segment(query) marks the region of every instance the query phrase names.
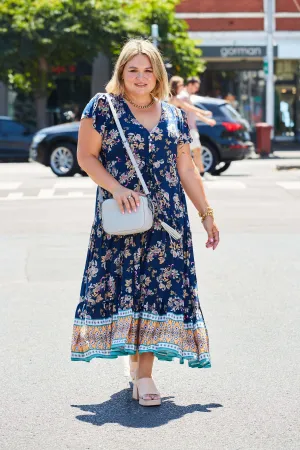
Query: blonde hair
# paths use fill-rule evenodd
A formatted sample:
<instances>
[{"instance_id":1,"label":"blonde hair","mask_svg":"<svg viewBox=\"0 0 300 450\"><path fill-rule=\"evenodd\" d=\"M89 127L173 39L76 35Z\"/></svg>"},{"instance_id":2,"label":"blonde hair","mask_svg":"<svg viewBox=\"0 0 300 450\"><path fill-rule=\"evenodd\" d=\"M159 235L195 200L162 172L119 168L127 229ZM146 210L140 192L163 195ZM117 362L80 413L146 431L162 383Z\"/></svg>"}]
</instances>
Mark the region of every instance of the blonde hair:
<instances>
[{"instance_id":1,"label":"blonde hair","mask_svg":"<svg viewBox=\"0 0 300 450\"><path fill-rule=\"evenodd\" d=\"M151 94L159 100L165 100L169 95L168 76L160 53L150 41L143 39L130 39L123 47L115 65L113 76L106 86L106 92L117 95L124 95L125 90L123 78L123 73L125 65L136 55L142 54L148 57L151 63L154 74L156 78L156 84Z\"/></svg>"},{"instance_id":2,"label":"blonde hair","mask_svg":"<svg viewBox=\"0 0 300 450\"><path fill-rule=\"evenodd\" d=\"M184 86L184 80L182 77L178 76L173 76L170 80L169 84L170 90L170 94L172 97L176 97L178 93L178 86L179 84L183 84Z\"/></svg>"}]
</instances>

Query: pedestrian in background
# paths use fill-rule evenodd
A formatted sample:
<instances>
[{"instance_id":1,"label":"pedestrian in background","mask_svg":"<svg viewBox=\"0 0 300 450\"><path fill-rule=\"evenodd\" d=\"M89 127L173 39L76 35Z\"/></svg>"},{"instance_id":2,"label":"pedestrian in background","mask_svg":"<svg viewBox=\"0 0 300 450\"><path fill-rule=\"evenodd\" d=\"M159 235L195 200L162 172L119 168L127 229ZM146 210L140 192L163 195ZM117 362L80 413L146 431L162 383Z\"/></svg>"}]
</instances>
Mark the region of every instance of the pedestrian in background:
<instances>
[{"instance_id":1,"label":"pedestrian in background","mask_svg":"<svg viewBox=\"0 0 300 450\"><path fill-rule=\"evenodd\" d=\"M196 123L197 119L211 126L215 126L216 122L212 117L211 111L201 109L194 106L190 98L190 96L198 91L200 86L200 80L194 77L190 79L185 90L183 77L175 76L170 79L170 91L171 95L170 99L170 103L186 111L191 134L193 140L190 147L194 161L199 170L201 176L207 180L212 180L215 178L204 171L202 156L202 148L199 134ZM190 89L191 94L187 93Z\"/></svg>"},{"instance_id":2,"label":"pedestrian in background","mask_svg":"<svg viewBox=\"0 0 300 450\"><path fill-rule=\"evenodd\" d=\"M119 356L130 355L131 374L133 379L133 395L143 406L160 405L161 397L152 378L153 357L163 361L170 361L176 358L194 368L210 367L209 340L199 301L191 232L184 189L201 216L203 225L207 233L206 247L216 249L219 242L219 234L199 173L196 169L190 154L189 144L192 140L185 113L162 100L168 96L168 79L160 53L149 41L134 38L124 46L117 61L112 78L106 87L126 136L155 206L153 227L146 232L122 236L106 234L103 228L101 206L103 199L115 198L122 213L133 214L139 207L143 189L124 147L111 112L106 94L99 93L92 98L84 109L80 126L78 144L78 161L80 166L98 186L94 220L91 233L79 302L76 309L73 331L71 360L76 361L89 361L93 358L115 358ZM179 239L175 239L161 226L161 218L179 232Z\"/></svg>"}]
</instances>

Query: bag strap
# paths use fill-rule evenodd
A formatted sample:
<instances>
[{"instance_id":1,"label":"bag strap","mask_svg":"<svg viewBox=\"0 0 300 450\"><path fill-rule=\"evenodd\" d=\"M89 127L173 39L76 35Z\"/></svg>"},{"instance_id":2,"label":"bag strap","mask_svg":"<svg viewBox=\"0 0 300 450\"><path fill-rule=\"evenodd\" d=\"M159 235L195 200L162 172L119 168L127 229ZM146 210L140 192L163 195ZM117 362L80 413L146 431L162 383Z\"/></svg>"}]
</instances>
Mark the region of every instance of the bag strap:
<instances>
[{"instance_id":1,"label":"bag strap","mask_svg":"<svg viewBox=\"0 0 300 450\"><path fill-rule=\"evenodd\" d=\"M125 136L124 132L117 116L116 110L115 109L112 103L110 95L106 92L106 97L108 101L116 124L122 140L124 146L128 154L135 169L139 179L141 182L144 191L146 195L149 195L150 193L145 182L132 152L129 145L128 141Z\"/></svg>"}]
</instances>

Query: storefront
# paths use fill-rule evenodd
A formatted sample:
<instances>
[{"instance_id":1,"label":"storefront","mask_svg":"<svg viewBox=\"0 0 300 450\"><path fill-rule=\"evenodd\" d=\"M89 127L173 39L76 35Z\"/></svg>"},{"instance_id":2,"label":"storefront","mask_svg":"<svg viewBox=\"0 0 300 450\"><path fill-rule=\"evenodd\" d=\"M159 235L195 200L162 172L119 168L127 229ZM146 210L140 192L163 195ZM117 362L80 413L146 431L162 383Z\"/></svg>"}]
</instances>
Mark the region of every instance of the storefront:
<instances>
[{"instance_id":1,"label":"storefront","mask_svg":"<svg viewBox=\"0 0 300 450\"><path fill-rule=\"evenodd\" d=\"M51 68L52 74L53 88L50 93L47 103L47 125L53 125L67 121L68 111L72 111L78 117L90 98L98 92L103 92L112 70L111 63L105 55L99 53L92 64L82 61L76 64L65 66L54 66ZM30 119L34 125L35 121L35 110L34 101L32 95L25 95L14 91L10 89L5 85L0 83L0 114L14 117L24 123Z\"/></svg>"},{"instance_id":2,"label":"storefront","mask_svg":"<svg viewBox=\"0 0 300 450\"><path fill-rule=\"evenodd\" d=\"M277 141L292 141L300 142L300 65L300 61L290 60L276 60L275 65L276 82L275 85L275 118L274 122L275 134L274 139Z\"/></svg>"},{"instance_id":3,"label":"storefront","mask_svg":"<svg viewBox=\"0 0 300 450\"><path fill-rule=\"evenodd\" d=\"M266 91L266 77L264 71L264 59L266 55L266 46L201 46L204 58L207 62L207 68L202 77L201 94L228 99L249 122L254 130L256 122L266 121L266 109L265 105ZM300 142L300 64L300 60L278 59L278 46L274 46L275 64L274 68L275 80L274 140L281 142Z\"/></svg>"}]
</instances>

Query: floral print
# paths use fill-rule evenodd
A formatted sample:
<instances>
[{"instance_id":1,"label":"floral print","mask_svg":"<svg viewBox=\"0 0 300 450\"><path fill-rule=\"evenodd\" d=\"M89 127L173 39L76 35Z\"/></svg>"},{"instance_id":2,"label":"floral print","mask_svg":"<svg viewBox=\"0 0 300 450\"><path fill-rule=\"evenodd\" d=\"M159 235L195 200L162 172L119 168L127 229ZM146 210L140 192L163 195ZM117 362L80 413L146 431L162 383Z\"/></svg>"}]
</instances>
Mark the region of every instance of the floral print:
<instances>
[{"instance_id":1,"label":"floral print","mask_svg":"<svg viewBox=\"0 0 300 450\"><path fill-rule=\"evenodd\" d=\"M111 95L112 100L117 112L119 119L149 190L155 207L153 226L149 231L132 235L116 236L105 233L102 226L101 206L103 199L112 198L111 193L99 187L97 191L94 220L91 231L79 301L75 313L71 349L71 361L89 361L94 358L114 358L118 356L151 351L158 359L170 361L177 357L182 365L186 359L190 367L210 367L209 343L207 331L199 302L191 233L185 197L177 169L177 146L181 143L192 142L185 113L166 102L161 102L161 116L157 125L149 132L134 116L122 96ZM125 187L140 192L144 191L118 133L105 94L98 94L89 101L81 118L92 118L93 127L103 137L99 159L107 171ZM180 240L173 239L161 225L159 218L175 229L182 235Z\"/></svg>"}]
</instances>

